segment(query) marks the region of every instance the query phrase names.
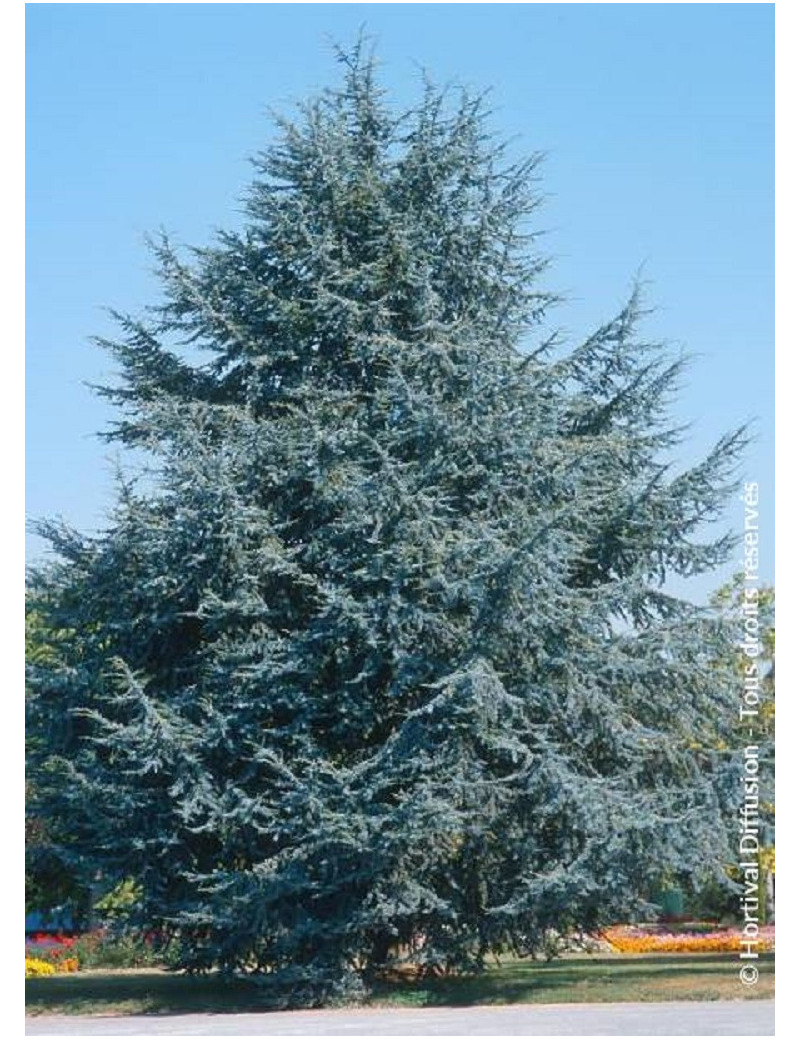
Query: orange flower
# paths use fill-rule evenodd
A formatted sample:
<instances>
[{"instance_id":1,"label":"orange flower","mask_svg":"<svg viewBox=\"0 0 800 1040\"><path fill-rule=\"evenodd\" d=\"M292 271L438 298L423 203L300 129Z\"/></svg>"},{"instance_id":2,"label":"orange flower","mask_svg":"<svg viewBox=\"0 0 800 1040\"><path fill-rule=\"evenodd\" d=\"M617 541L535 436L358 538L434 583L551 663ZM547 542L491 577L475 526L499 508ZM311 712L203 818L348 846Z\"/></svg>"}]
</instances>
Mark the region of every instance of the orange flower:
<instances>
[{"instance_id":1,"label":"orange flower","mask_svg":"<svg viewBox=\"0 0 800 1040\"><path fill-rule=\"evenodd\" d=\"M713 932L675 933L648 931L631 926L614 926L603 933L605 938L616 952L624 953L739 952L741 948L742 933L735 929L718 930ZM774 928L764 927L761 931L758 941L763 951L774 949Z\"/></svg>"}]
</instances>

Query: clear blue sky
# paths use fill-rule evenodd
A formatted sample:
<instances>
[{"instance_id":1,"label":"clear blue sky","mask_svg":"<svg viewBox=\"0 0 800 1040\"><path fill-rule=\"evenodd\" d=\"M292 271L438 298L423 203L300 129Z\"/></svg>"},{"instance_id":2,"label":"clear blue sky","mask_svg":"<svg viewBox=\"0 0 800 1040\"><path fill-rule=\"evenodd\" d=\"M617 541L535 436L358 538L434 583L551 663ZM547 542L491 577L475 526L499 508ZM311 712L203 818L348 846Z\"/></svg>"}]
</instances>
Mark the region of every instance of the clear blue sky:
<instances>
[{"instance_id":1,"label":"clear blue sky","mask_svg":"<svg viewBox=\"0 0 800 1040\"><path fill-rule=\"evenodd\" d=\"M143 236L163 226L179 241L201 245L218 228L239 223L239 198L251 175L246 159L273 135L266 108L283 108L336 78L328 38L350 42L363 22L377 38L385 83L400 104L416 96L420 66L442 79L493 88L497 129L523 151L546 151L542 188L550 198L540 217L553 263L546 284L566 295L559 322L577 339L614 312L642 263L656 310L648 332L698 355L675 414L695 423L683 454L689 463L723 430L743 420L754 420L758 439L747 457L746 474L763 486L764 579L772 580L773 422L773 6L768 4L393 4L111 5L69 4L27 6L27 513L33 517L60 514L83 530L101 526L112 488L109 449L93 435L109 420L108 408L83 385L108 376L109 362L88 337L113 331L104 306L135 312L158 297ZM28 557L37 558L43 545L29 535ZM732 503L729 525L740 527L740 503Z\"/></svg>"}]
</instances>

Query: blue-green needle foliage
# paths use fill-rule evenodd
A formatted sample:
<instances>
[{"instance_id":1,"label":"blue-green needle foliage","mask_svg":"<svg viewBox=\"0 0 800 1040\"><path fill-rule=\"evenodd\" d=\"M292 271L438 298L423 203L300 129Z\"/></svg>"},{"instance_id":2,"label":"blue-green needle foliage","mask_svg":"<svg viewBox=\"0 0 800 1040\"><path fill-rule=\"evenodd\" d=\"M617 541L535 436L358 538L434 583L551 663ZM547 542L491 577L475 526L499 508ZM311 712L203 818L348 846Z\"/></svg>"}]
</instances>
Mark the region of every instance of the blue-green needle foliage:
<instances>
[{"instance_id":1,"label":"blue-green needle foliage","mask_svg":"<svg viewBox=\"0 0 800 1040\"><path fill-rule=\"evenodd\" d=\"M543 262L532 227L537 160L513 165L490 133L483 99L425 84L417 107L399 116L386 102L371 57L360 46L340 56L342 85L301 106L297 122L281 121L279 142L257 158L244 229L183 257L165 239L154 244L165 296L142 320L119 315L120 337L107 345L122 372L117 385L101 390L120 407L112 437L149 455L147 479L123 483L107 531L94 538L45 523L57 561L32 575L30 596L56 643L51 660L31 667L34 809L59 822L65 851L109 881L132 877L141 887L141 919L180 936L184 968L256 971L301 1002L354 992L404 957L432 969L476 969L493 950L537 951L549 931L590 929L641 911L640 895L667 871L690 879L723 862L727 847L720 729L733 719L730 684L720 667L726 635L705 611L664 593L665 575L701 573L727 558L730 539L700 540L729 493L743 433L726 436L697 468L678 473L670 456L680 434L668 414L681 364L639 336L639 296L577 349L553 348L541 330L553 299L539 287Z\"/></svg>"}]
</instances>

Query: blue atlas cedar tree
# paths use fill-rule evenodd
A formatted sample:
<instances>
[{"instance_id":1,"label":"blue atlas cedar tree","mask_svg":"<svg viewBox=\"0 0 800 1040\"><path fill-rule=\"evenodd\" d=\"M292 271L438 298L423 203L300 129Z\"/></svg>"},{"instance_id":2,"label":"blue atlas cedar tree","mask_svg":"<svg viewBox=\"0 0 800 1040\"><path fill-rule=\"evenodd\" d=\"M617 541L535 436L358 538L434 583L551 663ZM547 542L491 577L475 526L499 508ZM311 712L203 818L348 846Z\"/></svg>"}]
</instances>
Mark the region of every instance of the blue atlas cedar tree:
<instances>
[{"instance_id":1,"label":"blue atlas cedar tree","mask_svg":"<svg viewBox=\"0 0 800 1040\"><path fill-rule=\"evenodd\" d=\"M110 881L134 877L140 886L139 922L177 935L184 968L255 971L298 1004L358 992L403 957L432 970L478 968L492 951L536 952L550 933L592 929L642 912L642 894L667 871L689 882L720 870L728 851L727 764L718 735L732 717L732 683L719 666L727 633L708 611L664 593L665 576L703 573L727 558L731 538L702 541L702 525L718 517L729 494L744 433L726 435L700 465L680 473L670 453L681 436L668 415L681 364L637 332L642 310L636 291L620 314L574 350L535 340L554 298L539 287L543 263L530 228L537 160L513 164L489 131L483 98L426 84L418 105L398 117L387 104L363 45L341 54L342 83L301 106L297 121L280 121L279 142L257 157L244 228L182 258L165 239L154 244L165 295L141 320L119 315L120 336L106 345L122 377L101 391L120 408L109 435L152 460L145 481L123 481L106 531L90 538L51 522L39 525L57 555L30 575L29 598L53 636L54 654L30 668L32 811L53 820L66 857Z\"/></svg>"}]
</instances>

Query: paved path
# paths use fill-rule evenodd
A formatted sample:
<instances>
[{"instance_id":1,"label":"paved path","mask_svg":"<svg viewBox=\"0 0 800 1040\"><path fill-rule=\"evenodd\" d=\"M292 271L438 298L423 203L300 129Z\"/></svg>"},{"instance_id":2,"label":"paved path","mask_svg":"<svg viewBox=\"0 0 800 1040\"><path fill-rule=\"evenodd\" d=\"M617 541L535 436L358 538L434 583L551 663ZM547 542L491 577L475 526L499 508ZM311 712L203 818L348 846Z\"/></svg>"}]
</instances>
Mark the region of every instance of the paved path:
<instances>
[{"instance_id":1,"label":"paved path","mask_svg":"<svg viewBox=\"0 0 800 1040\"><path fill-rule=\"evenodd\" d=\"M107 1017L39 1016L26 1019L26 1034L45 1036L193 1036L197 1035L240 1036L349 1036L353 1035L458 1036L563 1036L608 1035L660 1036L681 1035L710 1036L774 1035L774 1001L754 1000L747 1001L679 1002L641 1004L577 1004L425 1009L377 1009L277 1012L259 1014Z\"/></svg>"}]
</instances>

